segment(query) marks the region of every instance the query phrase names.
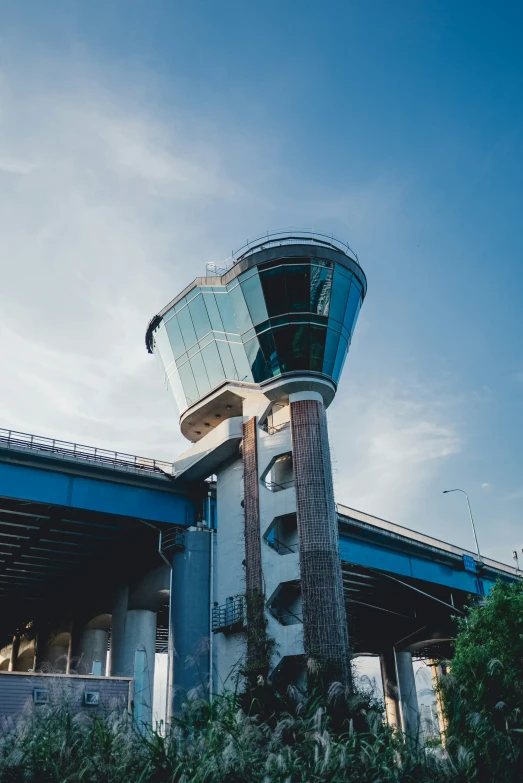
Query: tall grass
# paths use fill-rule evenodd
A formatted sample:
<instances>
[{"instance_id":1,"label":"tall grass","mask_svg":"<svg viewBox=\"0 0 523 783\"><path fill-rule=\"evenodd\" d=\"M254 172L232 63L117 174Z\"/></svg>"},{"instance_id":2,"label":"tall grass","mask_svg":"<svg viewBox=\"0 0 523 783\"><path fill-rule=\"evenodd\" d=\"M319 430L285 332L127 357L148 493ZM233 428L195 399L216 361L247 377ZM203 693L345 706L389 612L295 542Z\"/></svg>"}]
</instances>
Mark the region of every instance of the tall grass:
<instances>
[{"instance_id":1,"label":"tall grass","mask_svg":"<svg viewBox=\"0 0 523 783\"><path fill-rule=\"evenodd\" d=\"M384 783L391 780L400 783L439 783L466 779L441 751L411 751L400 735L395 735L383 723L380 707L363 696L354 695L338 701L333 715L332 705L318 698L298 699L291 693L280 713L261 716L254 701L247 710L235 694L226 694L210 704L196 699L186 704L183 716L172 725L166 737L153 732L141 734L129 716L118 713L89 717L84 714L72 715L66 704L39 715L27 714L17 722L4 725L0 738L0 782L7 783L36 783L80 781L87 783L312 783L323 781L353 783Z\"/></svg>"}]
</instances>

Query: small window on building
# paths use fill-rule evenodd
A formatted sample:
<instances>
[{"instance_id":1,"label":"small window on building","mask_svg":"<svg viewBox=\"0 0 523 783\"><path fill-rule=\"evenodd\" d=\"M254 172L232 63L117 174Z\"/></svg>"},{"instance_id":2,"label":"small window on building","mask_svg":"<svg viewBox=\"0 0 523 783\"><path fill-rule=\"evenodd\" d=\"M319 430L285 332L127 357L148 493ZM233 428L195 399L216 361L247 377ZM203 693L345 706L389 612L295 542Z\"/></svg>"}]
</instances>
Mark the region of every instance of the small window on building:
<instances>
[{"instance_id":1,"label":"small window on building","mask_svg":"<svg viewBox=\"0 0 523 783\"><path fill-rule=\"evenodd\" d=\"M91 691L85 691L84 698L84 702L86 706L99 706L99 692Z\"/></svg>"},{"instance_id":2,"label":"small window on building","mask_svg":"<svg viewBox=\"0 0 523 783\"><path fill-rule=\"evenodd\" d=\"M33 700L34 704L47 704L49 701L49 691L46 689L34 689L33 694Z\"/></svg>"}]
</instances>

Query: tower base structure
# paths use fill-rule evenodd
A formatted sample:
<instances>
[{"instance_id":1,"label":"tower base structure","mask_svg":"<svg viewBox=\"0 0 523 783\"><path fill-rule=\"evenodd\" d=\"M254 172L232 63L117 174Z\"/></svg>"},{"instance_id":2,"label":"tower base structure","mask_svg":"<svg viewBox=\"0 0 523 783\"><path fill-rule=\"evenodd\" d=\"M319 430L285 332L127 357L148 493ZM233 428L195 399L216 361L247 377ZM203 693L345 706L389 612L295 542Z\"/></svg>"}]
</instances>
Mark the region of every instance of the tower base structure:
<instances>
[{"instance_id":1,"label":"tower base structure","mask_svg":"<svg viewBox=\"0 0 523 783\"><path fill-rule=\"evenodd\" d=\"M221 392L226 400L233 394L242 400L236 411L243 415L222 422L181 456L175 467L198 479L212 470L216 477L219 530L213 549L212 580L207 587L175 564L173 572L173 594L193 589L201 601L207 589L211 611L212 641L209 646L212 663L210 681L215 692L234 685L235 678L271 678L296 683L305 670L329 683L338 681L344 688L349 684L350 656L338 542L337 526L324 399L332 400L332 386L320 379L312 390L310 378L279 381L262 390L230 385ZM182 665L179 657L181 617L173 621L175 657L174 671ZM209 548L200 557L200 573L211 573ZM224 403L217 394L216 411ZM205 540L201 532L193 535Z\"/></svg>"}]
</instances>

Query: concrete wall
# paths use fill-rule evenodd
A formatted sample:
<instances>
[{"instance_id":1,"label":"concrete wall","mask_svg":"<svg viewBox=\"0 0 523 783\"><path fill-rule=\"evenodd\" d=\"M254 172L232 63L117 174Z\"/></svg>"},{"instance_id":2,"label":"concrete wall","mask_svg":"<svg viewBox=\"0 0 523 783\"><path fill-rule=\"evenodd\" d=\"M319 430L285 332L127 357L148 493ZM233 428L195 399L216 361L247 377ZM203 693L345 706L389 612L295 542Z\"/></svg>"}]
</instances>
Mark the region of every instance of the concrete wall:
<instances>
[{"instance_id":1,"label":"concrete wall","mask_svg":"<svg viewBox=\"0 0 523 783\"><path fill-rule=\"evenodd\" d=\"M217 472L217 490L218 530L215 548L213 601L220 605L225 604L227 598L245 594L245 570L242 564L245 556L244 529L244 511L241 504L243 497L243 464L240 458L230 462ZM235 666L243 659L246 651L246 638L244 633L228 635L216 633L213 640L213 678L214 690L218 692L223 689L226 682L231 689L233 685L230 678Z\"/></svg>"}]
</instances>

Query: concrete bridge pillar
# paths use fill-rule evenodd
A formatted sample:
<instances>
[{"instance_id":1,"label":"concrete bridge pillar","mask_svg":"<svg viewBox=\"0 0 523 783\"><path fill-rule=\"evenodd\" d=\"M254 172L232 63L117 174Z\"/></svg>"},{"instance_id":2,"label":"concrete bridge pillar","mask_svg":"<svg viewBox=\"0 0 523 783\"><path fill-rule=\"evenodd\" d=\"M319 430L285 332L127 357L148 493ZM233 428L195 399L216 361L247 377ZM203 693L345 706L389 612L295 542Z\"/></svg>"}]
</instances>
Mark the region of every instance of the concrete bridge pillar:
<instances>
[{"instance_id":1,"label":"concrete bridge pillar","mask_svg":"<svg viewBox=\"0 0 523 783\"><path fill-rule=\"evenodd\" d=\"M188 529L184 535L184 549L176 552L173 559L171 603L171 625L170 630L172 637L170 648L174 650L173 661L169 662L173 668L172 679L173 687L172 708L175 713L179 713L183 702L189 690L200 687L207 689L209 680L210 608L210 550L213 533L206 529Z\"/></svg>"},{"instance_id":2,"label":"concrete bridge pillar","mask_svg":"<svg viewBox=\"0 0 523 783\"><path fill-rule=\"evenodd\" d=\"M69 663L69 672L81 674L94 674L100 676L105 676L106 670L108 639L108 633L111 623L111 614L102 614L96 616L87 622L78 621L73 624L71 655Z\"/></svg>"},{"instance_id":3,"label":"concrete bridge pillar","mask_svg":"<svg viewBox=\"0 0 523 783\"><path fill-rule=\"evenodd\" d=\"M408 741L418 743L420 739L420 718L412 656L412 653L403 651L404 652L396 652L396 662L403 729Z\"/></svg>"},{"instance_id":4,"label":"concrete bridge pillar","mask_svg":"<svg viewBox=\"0 0 523 783\"><path fill-rule=\"evenodd\" d=\"M446 740L446 734L448 726L444 711L442 695L440 689L441 680L446 674L446 670L445 666L436 660L431 660L429 663L431 670L434 690L435 692L438 721L441 739L443 746L445 746Z\"/></svg>"},{"instance_id":5,"label":"concrete bridge pillar","mask_svg":"<svg viewBox=\"0 0 523 783\"><path fill-rule=\"evenodd\" d=\"M65 673L67 669L69 650L70 633L68 627L63 626L52 630L45 630L39 631L37 640L36 653L36 670L45 672L56 673Z\"/></svg>"},{"instance_id":6,"label":"concrete bridge pillar","mask_svg":"<svg viewBox=\"0 0 523 783\"><path fill-rule=\"evenodd\" d=\"M140 727L152 725L152 710L154 675L156 642L156 612L145 609L124 609L123 599L126 593L121 591L117 596L113 618L116 637L112 635L110 675L115 676L134 677L133 716Z\"/></svg>"},{"instance_id":7,"label":"concrete bridge pillar","mask_svg":"<svg viewBox=\"0 0 523 783\"><path fill-rule=\"evenodd\" d=\"M392 728L401 728L401 717L399 696L394 649L392 647L380 654L380 660L383 688L386 718L388 725Z\"/></svg>"},{"instance_id":8,"label":"concrete bridge pillar","mask_svg":"<svg viewBox=\"0 0 523 783\"><path fill-rule=\"evenodd\" d=\"M15 634L13 638L10 654L8 669L11 672L16 670L16 663L18 658L20 647L20 638L19 634Z\"/></svg>"},{"instance_id":9,"label":"concrete bridge pillar","mask_svg":"<svg viewBox=\"0 0 523 783\"><path fill-rule=\"evenodd\" d=\"M126 676L134 678L133 715L140 728L152 725L153 690L155 665L157 610L168 601L170 582L170 569L164 565L149 572L129 587L121 587L115 593L113 603L110 674L114 676Z\"/></svg>"}]
</instances>

